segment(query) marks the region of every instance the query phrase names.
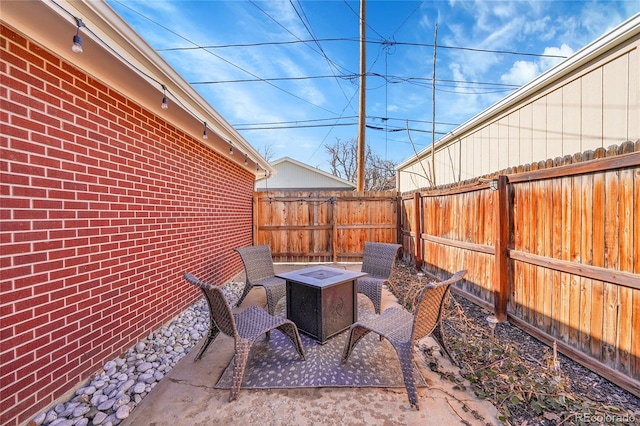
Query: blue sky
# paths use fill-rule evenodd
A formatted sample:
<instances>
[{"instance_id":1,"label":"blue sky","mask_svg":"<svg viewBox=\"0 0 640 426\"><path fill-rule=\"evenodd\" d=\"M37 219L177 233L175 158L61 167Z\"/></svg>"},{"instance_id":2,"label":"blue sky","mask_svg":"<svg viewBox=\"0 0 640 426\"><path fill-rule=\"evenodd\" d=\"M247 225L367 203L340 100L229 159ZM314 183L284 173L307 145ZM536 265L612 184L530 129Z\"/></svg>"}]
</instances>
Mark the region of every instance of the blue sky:
<instances>
[{"instance_id":1,"label":"blue sky","mask_svg":"<svg viewBox=\"0 0 640 426\"><path fill-rule=\"evenodd\" d=\"M328 0L324 1L254 1L106 0L124 19L231 124L261 153L268 146L273 160L287 156L324 170L330 170L324 145L356 138L358 133L359 85L359 1ZM367 46L366 142L381 158L400 163L432 143L432 85L435 25L438 25L436 57L435 125L436 139L471 118L562 60L614 27L640 11L640 1L465 1L380 1L368 0L366 4Z\"/></svg>"}]
</instances>

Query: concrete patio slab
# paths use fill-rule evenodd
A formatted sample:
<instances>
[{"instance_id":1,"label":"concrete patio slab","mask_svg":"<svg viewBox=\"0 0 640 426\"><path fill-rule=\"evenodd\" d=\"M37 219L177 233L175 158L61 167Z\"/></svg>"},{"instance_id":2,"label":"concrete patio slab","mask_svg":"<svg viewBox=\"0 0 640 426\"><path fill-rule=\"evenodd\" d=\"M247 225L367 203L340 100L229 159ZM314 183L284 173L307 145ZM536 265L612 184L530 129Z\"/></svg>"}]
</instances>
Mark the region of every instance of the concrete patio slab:
<instances>
[{"instance_id":1,"label":"concrete patio slab","mask_svg":"<svg viewBox=\"0 0 640 426\"><path fill-rule=\"evenodd\" d=\"M416 361L428 386L418 388L420 411L410 408L405 388L313 388L261 390L241 389L237 401L228 402L229 390L212 388L233 357L233 339L220 334L198 362L193 362L199 346L193 349L174 368L145 398L121 425L151 425L155 426L206 425L218 424L237 425L438 425L468 424L473 425L500 425L495 407L489 402L479 400L471 391L461 390L452 383L429 369L422 355L416 355ZM242 305L266 305L266 297L262 288L254 288ZM382 310L398 302L391 293L387 292L383 295ZM276 272L282 272L309 265L293 265L275 264ZM456 369L446 358L438 358L441 369L452 371ZM361 264L339 264L334 266L352 270L359 270ZM424 343L431 346L437 346L434 340L427 338ZM238 280L245 279L239 275Z\"/></svg>"}]
</instances>

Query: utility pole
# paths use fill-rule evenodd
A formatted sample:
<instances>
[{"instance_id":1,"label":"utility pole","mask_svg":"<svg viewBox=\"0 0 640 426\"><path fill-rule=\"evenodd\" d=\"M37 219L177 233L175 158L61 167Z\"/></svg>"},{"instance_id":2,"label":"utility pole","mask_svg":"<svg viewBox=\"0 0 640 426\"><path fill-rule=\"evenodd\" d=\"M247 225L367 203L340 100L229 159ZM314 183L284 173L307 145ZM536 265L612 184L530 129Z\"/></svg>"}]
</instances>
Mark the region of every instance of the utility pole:
<instances>
[{"instance_id":1,"label":"utility pole","mask_svg":"<svg viewBox=\"0 0 640 426\"><path fill-rule=\"evenodd\" d=\"M436 74L436 53L437 37L438 25L437 21L435 25L434 42L433 63L432 86L432 135L431 158L431 162L432 184L435 188L436 184L435 161L435 133L436 111L436 94L435 90Z\"/></svg>"},{"instance_id":2,"label":"utility pole","mask_svg":"<svg viewBox=\"0 0 640 426\"><path fill-rule=\"evenodd\" d=\"M366 18L365 13L366 7L365 0L360 0L360 71L359 116L358 144L357 149L357 178L356 187L357 191L364 191L365 163L365 133L366 125L365 121L366 117Z\"/></svg>"}]
</instances>

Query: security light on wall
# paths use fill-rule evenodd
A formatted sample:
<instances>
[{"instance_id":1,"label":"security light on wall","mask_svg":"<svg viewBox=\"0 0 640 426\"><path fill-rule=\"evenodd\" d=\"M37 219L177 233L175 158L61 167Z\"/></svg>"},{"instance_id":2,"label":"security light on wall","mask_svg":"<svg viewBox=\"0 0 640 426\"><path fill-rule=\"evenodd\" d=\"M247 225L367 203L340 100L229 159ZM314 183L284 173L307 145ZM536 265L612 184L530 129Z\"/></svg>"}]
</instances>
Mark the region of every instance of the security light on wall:
<instances>
[{"instance_id":1,"label":"security light on wall","mask_svg":"<svg viewBox=\"0 0 640 426\"><path fill-rule=\"evenodd\" d=\"M208 139L207 127L207 123L205 121L204 124L203 136L202 136L204 140Z\"/></svg>"}]
</instances>

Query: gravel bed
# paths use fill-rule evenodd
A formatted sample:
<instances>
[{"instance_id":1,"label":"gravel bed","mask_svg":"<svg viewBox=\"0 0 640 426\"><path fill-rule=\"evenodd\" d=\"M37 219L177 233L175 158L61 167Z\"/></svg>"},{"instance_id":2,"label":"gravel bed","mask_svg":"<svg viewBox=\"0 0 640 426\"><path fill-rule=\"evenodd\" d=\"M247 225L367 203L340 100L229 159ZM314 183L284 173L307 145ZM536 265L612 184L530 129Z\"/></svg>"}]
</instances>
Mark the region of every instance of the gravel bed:
<instances>
[{"instance_id":1,"label":"gravel bed","mask_svg":"<svg viewBox=\"0 0 640 426\"><path fill-rule=\"evenodd\" d=\"M195 346L208 331L209 321L208 307L204 298L200 298L167 325L154 332L118 357L105 363L101 369L95 373L85 385L77 389L74 396L68 401L59 403L35 416L28 425L39 426L86 426L90 425L113 426L120 424L169 371ZM244 286L244 282L231 282L221 286L230 305L234 306Z\"/></svg>"}]
</instances>

